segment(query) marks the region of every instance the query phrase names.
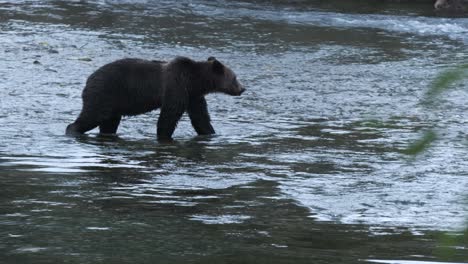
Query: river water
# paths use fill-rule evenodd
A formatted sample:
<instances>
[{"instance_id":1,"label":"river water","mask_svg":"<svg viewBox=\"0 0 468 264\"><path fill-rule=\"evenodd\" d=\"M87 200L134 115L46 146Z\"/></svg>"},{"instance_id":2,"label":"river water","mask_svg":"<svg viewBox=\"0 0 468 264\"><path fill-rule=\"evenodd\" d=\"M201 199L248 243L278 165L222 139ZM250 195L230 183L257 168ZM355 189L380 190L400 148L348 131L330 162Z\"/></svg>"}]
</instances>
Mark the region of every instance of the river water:
<instances>
[{"instance_id":1,"label":"river water","mask_svg":"<svg viewBox=\"0 0 468 264\"><path fill-rule=\"evenodd\" d=\"M71 1L45 0L41 1L0 1L0 263L406 263L463 262L468 260L466 238L448 247L441 237L444 232L460 233L468 216L466 197L468 185L467 103L468 81L458 83L429 108L420 102L431 82L439 72L467 62L468 18L435 17L430 6L312 1L239 1ZM179 123L173 144L157 144L155 123L159 112L122 119L118 138L99 137L96 130L81 138L64 137L65 127L75 119L81 108L81 93L87 76L103 64L125 57L171 60L178 54L200 60L215 56L234 70L248 90L240 98L217 94L206 96L217 135L210 137L197 137L185 115ZM439 138L427 151L413 158L400 152L430 128L437 130Z\"/></svg>"}]
</instances>

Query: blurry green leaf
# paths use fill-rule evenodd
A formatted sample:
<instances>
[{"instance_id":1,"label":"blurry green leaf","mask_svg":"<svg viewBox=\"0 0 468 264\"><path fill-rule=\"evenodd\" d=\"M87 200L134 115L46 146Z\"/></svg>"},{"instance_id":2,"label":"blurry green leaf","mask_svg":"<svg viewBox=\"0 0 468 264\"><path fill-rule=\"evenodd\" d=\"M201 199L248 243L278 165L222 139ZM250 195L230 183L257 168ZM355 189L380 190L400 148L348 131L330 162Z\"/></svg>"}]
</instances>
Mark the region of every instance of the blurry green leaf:
<instances>
[{"instance_id":1,"label":"blurry green leaf","mask_svg":"<svg viewBox=\"0 0 468 264\"><path fill-rule=\"evenodd\" d=\"M454 69L448 70L438 75L432 83L431 82L430 89L426 92L424 103L429 103L433 101L440 94L446 90L452 85L458 81L463 79L468 78L468 64L464 64Z\"/></svg>"},{"instance_id":2,"label":"blurry green leaf","mask_svg":"<svg viewBox=\"0 0 468 264\"><path fill-rule=\"evenodd\" d=\"M419 154L428 148L431 144L433 142L437 139L437 137L436 133L431 130L425 133L421 138L412 144L407 148L403 150L402 149L402 153L409 155L415 155Z\"/></svg>"},{"instance_id":3,"label":"blurry green leaf","mask_svg":"<svg viewBox=\"0 0 468 264\"><path fill-rule=\"evenodd\" d=\"M456 253L455 246L457 245L456 236L453 234L448 233L444 233L438 240L439 242L438 246L435 251L435 255L445 260L450 259L450 256L454 256Z\"/></svg>"},{"instance_id":4,"label":"blurry green leaf","mask_svg":"<svg viewBox=\"0 0 468 264\"><path fill-rule=\"evenodd\" d=\"M434 254L440 258L444 260L452 261L451 260L456 261L462 247L468 243L468 227L461 233L445 233L441 235L438 239L438 246L435 250Z\"/></svg>"}]
</instances>

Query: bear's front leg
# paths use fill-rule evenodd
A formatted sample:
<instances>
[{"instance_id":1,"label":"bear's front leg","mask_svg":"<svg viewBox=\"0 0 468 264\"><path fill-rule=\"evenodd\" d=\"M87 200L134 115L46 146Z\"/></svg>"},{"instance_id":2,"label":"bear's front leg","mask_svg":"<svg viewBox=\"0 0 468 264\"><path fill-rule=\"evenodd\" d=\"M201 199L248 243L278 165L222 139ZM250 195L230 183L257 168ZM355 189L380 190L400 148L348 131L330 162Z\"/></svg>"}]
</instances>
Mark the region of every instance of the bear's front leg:
<instances>
[{"instance_id":1,"label":"bear's front leg","mask_svg":"<svg viewBox=\"0 0 468 264\"><path fill-rule=\"evenodd\" d=\"M216 134L210 122L210 117L208 112L206 100L203 96L197 98L193 98L189 100L187 109L192 125L196 131L200 135L205 135Z\"/></svg>"},{"instance_id":2,"label":"bear's front leg","mask_svg":"<svg viewBox=\"0 0 468 264\"><path fill-rule=\"evenodd\" d=\"M158 121L157 128L157 135L158 141L162 142L167 141L172 141L172 135L176 127L178 122L184 113L186 108L184 102L175 103L177 102L168 103L163 105L161 109Z\"/></svg>"}]
</instances>

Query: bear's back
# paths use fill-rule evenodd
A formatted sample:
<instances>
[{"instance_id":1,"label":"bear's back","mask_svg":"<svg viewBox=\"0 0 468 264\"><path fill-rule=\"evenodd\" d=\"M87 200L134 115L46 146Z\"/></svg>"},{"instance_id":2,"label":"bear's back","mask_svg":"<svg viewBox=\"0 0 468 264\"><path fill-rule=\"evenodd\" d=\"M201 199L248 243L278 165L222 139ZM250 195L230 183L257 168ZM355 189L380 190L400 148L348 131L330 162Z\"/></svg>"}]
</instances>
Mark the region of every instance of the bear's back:
<instances>
[{"instance_id":1,"label":"bear's back","mask_svg":"<svg viewBox=\"0 0 468 264\"><path fill-rule=\"evenodd\" d=\"M134 115L150 111L159 107L160 103L160 95L162 91L162 71L165 61L154 61L131 58L127 58L112 62L101 67L97 70L88 78L85 89L83 91L82 97L88 99L98 98L103 101L102 104L110 104L113 109L117 109L122 115Z\"/></svg>"}]
</instances>

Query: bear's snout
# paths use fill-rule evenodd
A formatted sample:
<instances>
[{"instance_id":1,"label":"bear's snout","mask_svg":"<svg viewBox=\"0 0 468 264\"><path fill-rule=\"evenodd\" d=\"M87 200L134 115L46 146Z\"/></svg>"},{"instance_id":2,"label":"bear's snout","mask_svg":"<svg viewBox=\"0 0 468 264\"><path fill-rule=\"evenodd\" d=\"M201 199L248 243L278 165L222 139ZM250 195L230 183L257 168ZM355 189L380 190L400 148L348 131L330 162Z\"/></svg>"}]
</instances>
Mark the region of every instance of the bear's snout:
<instances>
[{"instance_id":1,"label":"bear's snout","mask_svg":"<svg viewBox=\"0 0 468 264\"><path fill-rule=\"evenodd\" d=\"M244 93L246 89L243 87L241 87L238 94L239 96L243 93Z\"/></svg>"},{"instance_id":2,"label":"bear's snout","mask_svg":"<svg viewBox=\"0 0 468 264\"><path fill-rule=\"evenodd\" d=\"M234 87L227 93L233 96L239 96L243 93L244 93L246 89L241 85L239 83L237 87Z\"/></svg>"},{"instance_id":3,"label":"bear's snout","mask_svg":"<svg viewBox=\"0 0 468 264\"><path fill-rule=\"evenodd\" d=\"M224 92L232 96L239 96L243 93L244 93L246 89L245 89L243 85L238 84L236 85L231 87L226 91Z\"/></svg>"}]
</instances>

